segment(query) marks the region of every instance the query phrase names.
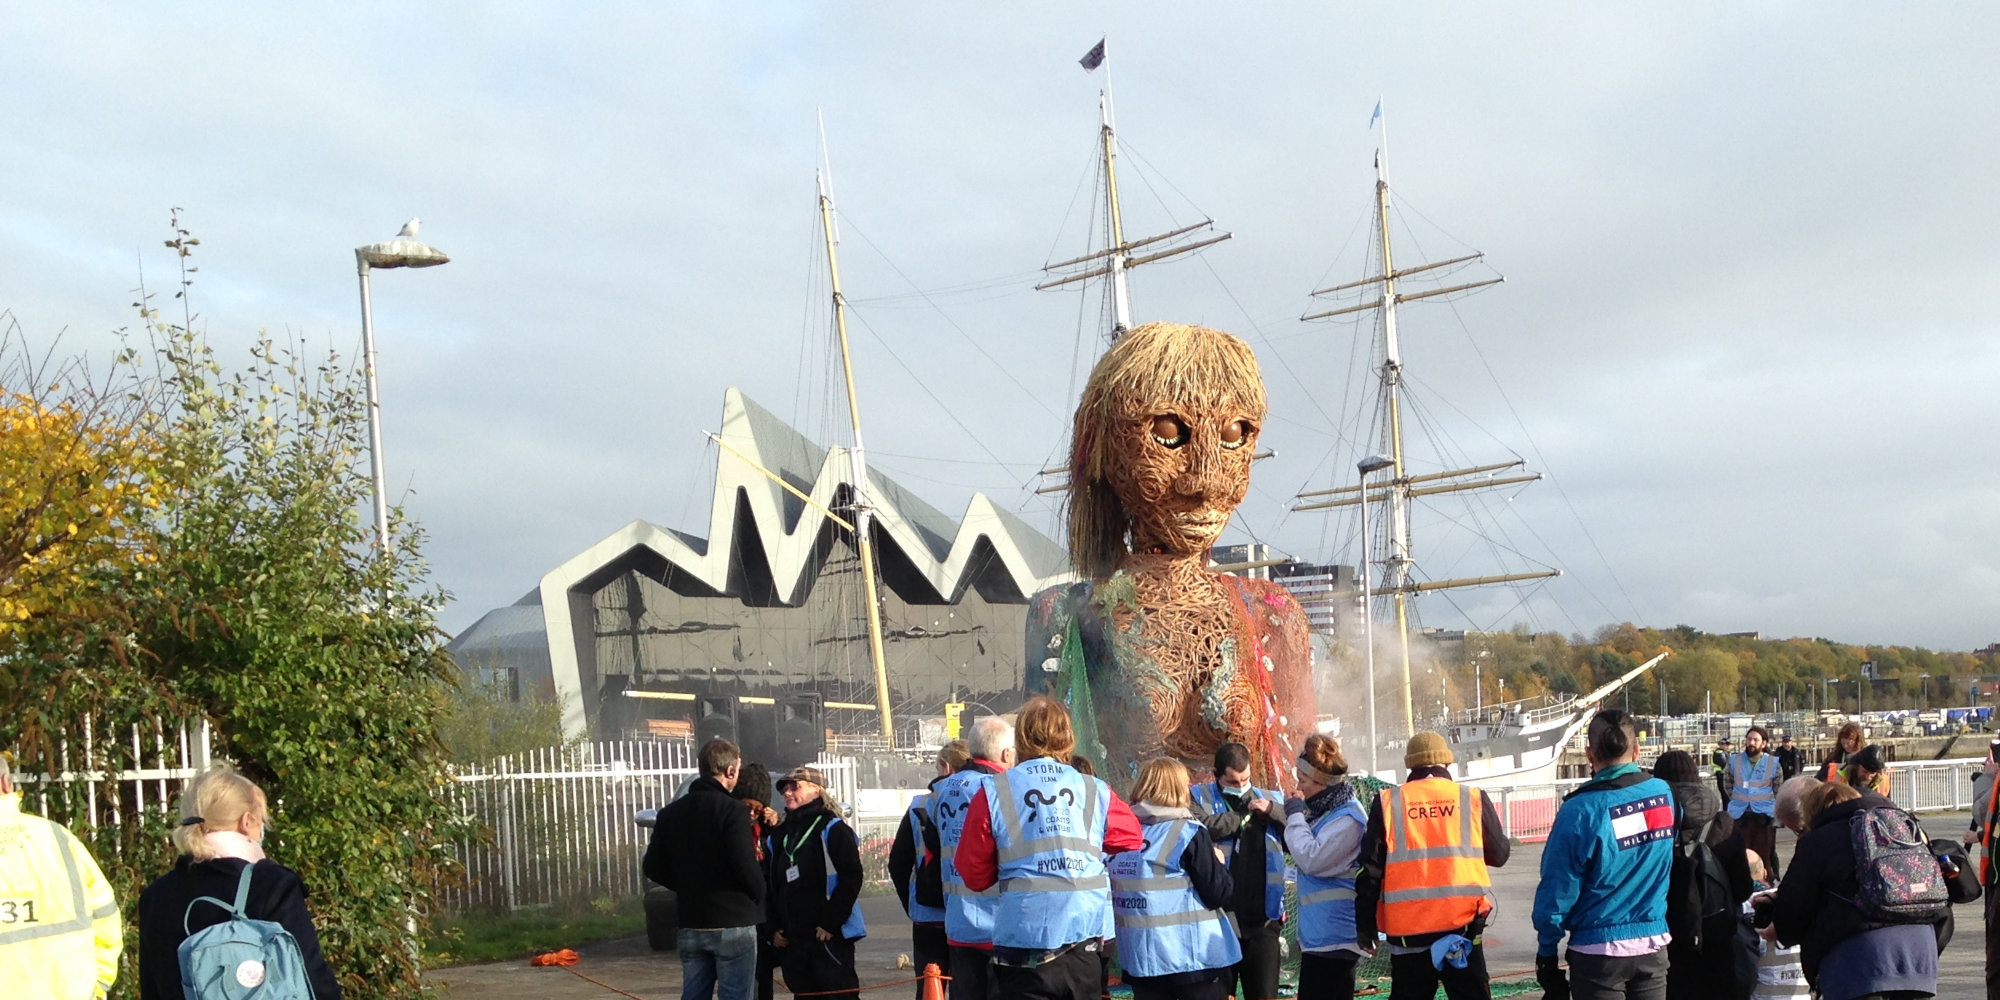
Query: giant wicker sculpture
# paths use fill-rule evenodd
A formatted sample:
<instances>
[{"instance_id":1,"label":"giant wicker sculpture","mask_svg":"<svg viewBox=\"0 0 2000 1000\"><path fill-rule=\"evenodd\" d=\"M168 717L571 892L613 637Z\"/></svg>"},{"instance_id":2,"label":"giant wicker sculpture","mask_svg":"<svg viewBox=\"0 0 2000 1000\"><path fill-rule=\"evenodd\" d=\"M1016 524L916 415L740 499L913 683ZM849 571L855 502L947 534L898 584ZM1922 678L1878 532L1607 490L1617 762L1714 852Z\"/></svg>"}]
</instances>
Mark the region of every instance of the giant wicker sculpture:
<instances>
[{"instance_id":1,"label":"giant wicker sculpture","mask_svg":"<svg viewBox=\"0 0 2000 1000\"><path fill-rule=\"evenodd\" d=\"M1252 751L1258 785L1291 785L1290 762L1315 720L1311 654L1304 613L1290 593L1276 583L1209 571L1209 551L1248 490L1251 461L1266 411L1265 390L1251 349L1230 334L1199 327L1157 322L1136 328L1113 345L1096 364L1074 417L1069 467L1068 552L1081 581L1035 594L1027 623L1026 689L1051 693L1068 704L1078 727L1080 751L1100 756L1114 785L1122 785L1138 761L1165 753L1205 772L1215 748L1228 739L1244 742Z\"/></svg>"}]
</instances>

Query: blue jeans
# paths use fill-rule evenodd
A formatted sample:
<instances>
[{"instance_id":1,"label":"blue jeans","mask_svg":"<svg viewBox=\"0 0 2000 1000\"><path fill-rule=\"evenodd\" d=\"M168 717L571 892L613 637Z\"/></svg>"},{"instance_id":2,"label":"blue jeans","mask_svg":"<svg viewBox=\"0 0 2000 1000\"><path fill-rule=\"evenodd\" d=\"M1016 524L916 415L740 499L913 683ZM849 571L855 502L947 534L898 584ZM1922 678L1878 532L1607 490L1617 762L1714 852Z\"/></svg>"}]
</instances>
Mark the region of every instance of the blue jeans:
<instances>
[{"instance_id":1,"label":"blue jeans","mask_svg":"<svg viewBox=\"0 0 2000 1000\"><path fill-rule=\"evenodd\" d=\"M756 961L756 928L747 926L714 930L678 930L677 943L683 974L682 1000L711 1000L712 995L722 1000L751 1000Z\"/></svg>"}]
</instances>

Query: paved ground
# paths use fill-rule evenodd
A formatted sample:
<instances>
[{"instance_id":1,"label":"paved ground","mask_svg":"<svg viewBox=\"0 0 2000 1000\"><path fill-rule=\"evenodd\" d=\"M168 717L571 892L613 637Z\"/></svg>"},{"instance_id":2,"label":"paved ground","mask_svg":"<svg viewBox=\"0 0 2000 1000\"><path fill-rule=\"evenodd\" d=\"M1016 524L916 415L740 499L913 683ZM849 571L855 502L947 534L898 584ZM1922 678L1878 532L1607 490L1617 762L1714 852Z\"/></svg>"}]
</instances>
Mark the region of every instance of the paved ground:
<instances>
[{"instance_id":1,"label":"paved ground","mask_svg":"<svg viewBox=\"0 0 2000 1000\"><path fill-rule=\"evenodd\" d=\"M582 961L571 968L605 985L598 985L562 968L535 968L522 961L443 968L426 973L450 998L491 998L495 1000L605 1000L622 992L648 1000L672 1000L680 995L679 961L670 953L649 952L642 936L577 945ZM1484 941L1494 980L1531 977L1536 943L1529 915L1540 862L1540 845L1517 845L1510 864L1493 872L1498 908ZM884 896L862 900L871 933L856 950L863 985L908 977L914 973L897 969L898 956L908 952L908 925L894 899ZM1959 934L1941 957L1940 998L1970 998L1983 995L1982 920L1978 903L1958 907ZM1934 836L1954 836L1968 824L1966 813L1924 815L1925 828ZM882 990L873 1000L915 995L913 985ZM1790 856L1792 837L1780 832L1778 849L1782 859Z\"/></svg>"}]
</instances>

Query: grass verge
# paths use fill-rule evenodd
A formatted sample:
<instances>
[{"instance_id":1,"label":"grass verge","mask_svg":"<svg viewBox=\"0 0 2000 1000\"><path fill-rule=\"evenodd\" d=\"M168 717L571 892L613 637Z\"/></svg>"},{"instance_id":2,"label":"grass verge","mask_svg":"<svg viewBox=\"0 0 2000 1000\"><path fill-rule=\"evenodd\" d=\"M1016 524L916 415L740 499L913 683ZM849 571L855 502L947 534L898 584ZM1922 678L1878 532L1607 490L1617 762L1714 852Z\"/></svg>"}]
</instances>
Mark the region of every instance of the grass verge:
<instances>
[{"instance_id":1,"label":"grass verge","mask_svg":"<svg viewBox=\"0 0 2000 1000\"><path fill-rule=\"evenodd\" d=\"M645 926L641 899L637 896L624 899L608 898L549 907L524 908L513 912L475 911L454 915L438 922L423 944L423 965L431 968L462 964L521 959L545 952L607 938L643 933Z\"/></svg>"}]
</instances>

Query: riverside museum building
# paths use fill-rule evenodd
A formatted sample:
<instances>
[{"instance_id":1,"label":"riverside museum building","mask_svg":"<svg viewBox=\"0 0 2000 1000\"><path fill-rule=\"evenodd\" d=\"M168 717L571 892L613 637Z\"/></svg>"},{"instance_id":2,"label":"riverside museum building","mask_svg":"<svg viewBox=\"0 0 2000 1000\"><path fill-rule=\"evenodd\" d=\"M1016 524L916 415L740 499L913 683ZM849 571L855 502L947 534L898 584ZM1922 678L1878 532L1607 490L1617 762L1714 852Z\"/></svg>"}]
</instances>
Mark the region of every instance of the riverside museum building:
<instances>
[{"instance_id":1,"label":"riverside museum building","mask_svg":"<svg viewBox=\"0 0 2000 1000\"><path fill-rule=\"evenodd\" d=\"M450 643L449 652L468 675L520 695L537 691L561 699L566 735L599 739L725 735L737 740L754 759L808 759L825 737L880 740L878 698L894 713L896 746L935 745L943 736L948 704L959 717L1014 710L1023 695L1022 639L1029 596L1069 577L1064 550L1045 535L977 494L956 521L876 471L868 473L888 685L878 693L869 652L860 564L852 533L826 513L846 514L854 494L848 450L817 445L732 388L726 392L712 504L705 534L634 520L548 572L520 602L489 612ZM813 499L808 504L757 467Z\"/></svg>"}]
</instances>

